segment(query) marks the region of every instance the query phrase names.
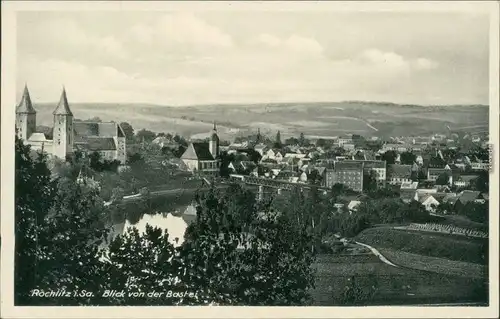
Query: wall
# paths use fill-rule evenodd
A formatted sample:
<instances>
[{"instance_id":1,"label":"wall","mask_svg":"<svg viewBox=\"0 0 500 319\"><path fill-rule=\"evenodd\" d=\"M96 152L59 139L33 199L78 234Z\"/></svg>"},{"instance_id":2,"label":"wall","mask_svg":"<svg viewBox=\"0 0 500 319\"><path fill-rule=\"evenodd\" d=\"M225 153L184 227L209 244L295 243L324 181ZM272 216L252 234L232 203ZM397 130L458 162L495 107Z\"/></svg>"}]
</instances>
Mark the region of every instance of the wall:
<instances>
[{"instance_id":1,"label":"wall","mask_svg":"<svg viewBox=\"0 0 500 319\"><path fill-rule=\"evenodd\" d=\"M183 161L187 167L189 171L194 171L199 169L198 164L198 160L190 159L183 159Z\"/></svg>"}]
</instances>

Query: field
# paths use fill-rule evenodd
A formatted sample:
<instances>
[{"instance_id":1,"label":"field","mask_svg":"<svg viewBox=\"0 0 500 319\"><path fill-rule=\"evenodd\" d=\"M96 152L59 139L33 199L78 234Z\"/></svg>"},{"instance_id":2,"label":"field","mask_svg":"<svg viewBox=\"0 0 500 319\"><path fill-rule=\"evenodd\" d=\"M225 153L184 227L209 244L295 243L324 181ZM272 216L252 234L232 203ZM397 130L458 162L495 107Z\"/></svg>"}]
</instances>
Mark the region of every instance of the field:
<instances>
[{"instance_id":1,"label":"field","mask_svg":"<svg viewBox=\"0 0 500 319\"><path fill-rule=\"evenodd\" d=\"M442 220L439 221L439 223L444 224L448 224L463 228L465 228L477 230L488 232L488 225L485 224L472 221L466 217L465 216L457 215L445 215Z\"/></svg>"},{"instance_id":2,"label":"field","mask_svg":"<svg viewBox=\"0 0 500 319\"><path fill-rule=\"evenodd\" d=\"M256 132L259 127L262 133L274 137L277 130L281 131L282 137L295 136L302 132L311 137L330 137L348 133L355 133L368 136L392 136L448 132L447 125L454 131L460 131L467 128L471 131L488 131L488 106L448 106L432 107L400 105L388 103L354 102L326 102L324 103L298 103L235 105L206 105L183 107L174 107L154 105L128 104L85 104L73 103L71 106L76 118L85 119L98 116L103 120L113 120L117 122L127 121L136 129L146 128L158 132L174 132L191 137L202 138L206 136L212 127L213 121L217 121L221 139L231 140L236 136ZM36 104L38 125L52 126L53 118L52 114L55 104Z\"/></svg>"},{"instance_id":3,"label":"field","mask_svg":"<svg viewBox=\"0 0 500 319\"><path fill-rule=\"evenodd\" d=\"M348 283L348 280L352 275L362 289L368 289L373 286L377 288L372 298L360 301L358 305L403 305L433 303L476 302L487 302L487 288L484 280L448 275L439 274L416 270L397 268L384 264L376 257L372 255L342 256L320 255L314 265L316 271L316 286L311 292L314 305L323 306L342 305L342 292Z\"/></svg>"},{"instance_id":4,"label":"field","mask_svg":"<svg viewBox=\"0 0 500 319\"><path fill-rule=\"evenodd\" d=\"M463 277L480 278L487 278L487 266L467 262L457 261L434 257L426 256L384 248L380 248L379 251L392 262L399 266L422 270L437 273L449 275L454 275Z\"/></svg>"},{"instance_id":5,"label":"field","mask_svg":"<svg viewBox=\"0 0 500 319\"><path fill-rule=\"evenodd\" d=\"M484 239L473 239L455 235L402 230L398 230L387 227L379 227L377 228L370 228L365 230L356 236L357 241L370 245L378 249L385 248L426 256L434 257L479 264L487 264L488 242Z\"/></svg>"}]
</instances>

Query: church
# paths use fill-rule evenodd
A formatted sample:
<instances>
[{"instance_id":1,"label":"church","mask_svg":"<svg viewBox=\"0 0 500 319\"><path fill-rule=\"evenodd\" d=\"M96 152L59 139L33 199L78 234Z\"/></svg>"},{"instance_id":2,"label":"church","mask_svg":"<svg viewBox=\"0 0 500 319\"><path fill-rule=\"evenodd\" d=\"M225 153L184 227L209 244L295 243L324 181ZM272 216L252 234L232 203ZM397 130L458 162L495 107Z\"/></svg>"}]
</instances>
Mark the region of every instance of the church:
<instances>
[{"instance_id":1,"label":"church","mask_svg":"<svg viewBox=\"0 0 500 319\"><path fill-rule=\"evenodd\" d=\"M69 105L64 87L59 102L53 112L54 119L52 139L44 133L36 132L36 111L33 106L27 86L25 86L20 102L17 106L16 111L16 127L18 137L23 140L25 144L30 145L32 149L41 150L51 155L64 160L69 157L76 151L80 151L85 154L96 152L100 153L102 158L108 160L117 160L122 164L126 164L126 138L122 129L119 124L112 122L92 122L74 121L72 112Z\"/></svg>"},{"instance_id":2,"label":"church","mask_svg":"<svg viewBox=\"0 0 500 319\"><path fill-rule=\"evenodd\" d=\"M181 159L190 171L194 173L196 172L208 175L218 175L220 167L219 144L219 139L215 122L209 138L209 142L194 142L190 144L181 157Z\"/></svg>"}]
</instances>

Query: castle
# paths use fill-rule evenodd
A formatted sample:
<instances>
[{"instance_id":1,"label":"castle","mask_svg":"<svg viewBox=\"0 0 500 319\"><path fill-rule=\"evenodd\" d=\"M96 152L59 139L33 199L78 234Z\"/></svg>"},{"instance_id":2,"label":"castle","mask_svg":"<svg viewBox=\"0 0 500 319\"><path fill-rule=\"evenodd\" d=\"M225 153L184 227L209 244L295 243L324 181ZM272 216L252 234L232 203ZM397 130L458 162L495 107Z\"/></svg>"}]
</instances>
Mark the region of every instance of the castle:
<instances>
[{"instance_id":1,"label":"castle","mask_svg":"<svg viewBox=\"0 0 500 319\"><path fill-rule=\"evenodd\" d=\"M102 159L111 160L117 160L122 164L126 164L126 137L122 129L119 124L112 122L92 122L74 121L73 114L69 105L64 87L59 102L53 112L54 119L52 139L44 133L36 132L36 111L33 107L29 92L27 86L25 86L21 100L16 109L16 127L18 137L23 140L25 144L30 145L32 149L41 150L51 155L64 160L69 157L76 151L80 151L84 154L96 152L100 154Z\"/></svg>"}]
</instances>

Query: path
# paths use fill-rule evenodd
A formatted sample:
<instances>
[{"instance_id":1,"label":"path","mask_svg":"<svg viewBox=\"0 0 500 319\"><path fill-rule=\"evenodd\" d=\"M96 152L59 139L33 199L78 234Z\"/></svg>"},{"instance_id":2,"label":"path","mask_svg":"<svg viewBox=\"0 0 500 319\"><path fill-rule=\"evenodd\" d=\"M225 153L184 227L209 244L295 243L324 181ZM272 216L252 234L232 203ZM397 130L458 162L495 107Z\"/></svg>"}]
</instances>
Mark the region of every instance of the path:
<instances>
[{"instance_id":1,"label":"path","mask_svg":"<svg viewBox=\"0 0 500 319\"><path fill-rule=\"evenodd\" d=\"M384 256L375 248L369 245L362 243L358 242L354 242L359 245L367 248L371 250L371 252L375 255L383 262L391 266L399 268L399 267L400 266L396 265L390 261Z\"/></svg>"}]
</instances>

